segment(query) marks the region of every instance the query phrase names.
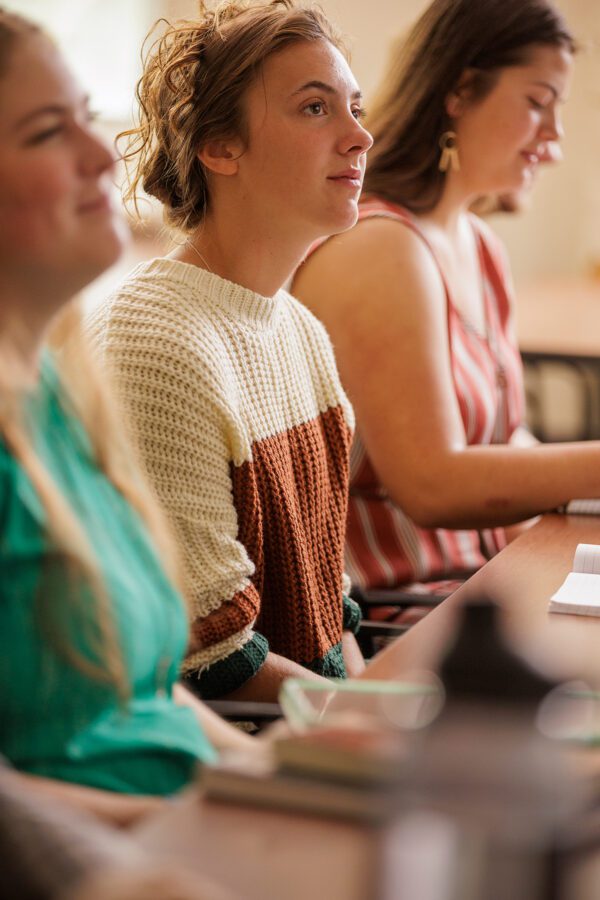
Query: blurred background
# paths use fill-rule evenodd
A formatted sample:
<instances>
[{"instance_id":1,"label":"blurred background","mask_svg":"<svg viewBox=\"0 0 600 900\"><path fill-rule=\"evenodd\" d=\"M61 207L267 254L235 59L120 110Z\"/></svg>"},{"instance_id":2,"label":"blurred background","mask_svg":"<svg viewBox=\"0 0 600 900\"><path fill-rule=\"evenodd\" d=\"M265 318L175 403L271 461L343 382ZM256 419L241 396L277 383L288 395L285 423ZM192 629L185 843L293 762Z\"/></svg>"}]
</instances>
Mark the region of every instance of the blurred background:
<instances>
[{"instance_id":1,"label":"blurred background","mask_svg":"<svg viewBox=\"0 0 600 900\"><path fill-rule=\"evenodd\" d=\"M562 0L559 4L582 47L578 56L570 98L564 109L563 163L543 167L527 208L518 214L492 216L492 224L505 242L511 260L518 296L518 330L522 348L527 352L530 411L534 428L547 440L600 435L600 378L597 359L600 355L600 29L599 0ZM7 6L41 21L58 39L77 74L88 90L104 131L110 139L130 121L134 86L140 72L140 47L150 27L159 17L175 18L193 16L197 8L196 0L12 0ZM407 29L428 3L424 0L321 0L321 4L342 29L351 52L353 68L365 95L367 111L384 69L393 37ZM101 297L135 260L164 251L169 239L155 227L136 235L126 259L96 286L93 297Z\"/></svg>"}]
</instances>

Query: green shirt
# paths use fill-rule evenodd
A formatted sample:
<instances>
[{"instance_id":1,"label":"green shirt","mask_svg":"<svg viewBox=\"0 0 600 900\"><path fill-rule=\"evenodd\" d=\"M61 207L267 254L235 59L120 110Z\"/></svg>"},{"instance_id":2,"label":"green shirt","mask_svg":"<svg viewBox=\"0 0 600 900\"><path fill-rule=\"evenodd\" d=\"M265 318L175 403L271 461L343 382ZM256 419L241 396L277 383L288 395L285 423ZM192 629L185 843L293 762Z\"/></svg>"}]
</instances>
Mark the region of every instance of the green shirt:
<instances>
[{"instance_id":1,"label":"green shirt","mask_svg":"<svg viewBox=\"0 0 600 900\"><path fill-rule=\"evenodd\" d=\"M186 617L182 602L164 575L141 519L96 465L87 435L71 410L49 356L44 359L39 385L26 402L27 425L39 458L76 515L101 568L131 686L131 698L120 702L112 685L91 678L74 667L51 637L60 629L89 659L94 655L86 638L94 624L92 593L85 585L68 578L63 559L52 548L46 534L44 510L28 477L0 439L0 751L21 771L127 793L171 794L191 779L197 762L215 758L191 710L175 705L171 695L187 640Z\"/></svg>"}]
</instances>

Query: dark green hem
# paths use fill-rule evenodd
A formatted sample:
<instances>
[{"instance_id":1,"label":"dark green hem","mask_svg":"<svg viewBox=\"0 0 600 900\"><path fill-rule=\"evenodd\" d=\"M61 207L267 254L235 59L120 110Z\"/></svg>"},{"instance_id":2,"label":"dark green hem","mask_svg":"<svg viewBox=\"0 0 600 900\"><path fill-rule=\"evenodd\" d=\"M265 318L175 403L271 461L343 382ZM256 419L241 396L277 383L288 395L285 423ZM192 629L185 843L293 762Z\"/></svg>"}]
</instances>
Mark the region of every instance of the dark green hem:
<instances>
[{"instance_id":1,"label":"dark green hem","mask_svg":"<svg viewBox=\"0 0 600 900\"><path fill-rule=\"evenodd\" d=\"M269 651L269 645L267 639L259 633L255 633L250 641L245 644L243 648L234 652L224 659L216 662L198 676L191 674L190 678L197 678L198 686L198 692L200 696L208 700L217 699L236 690L255 675L264 663Z\"/></svg>"},{"instance_id":2,"label":"dark green hem","mask_svg":"<svg viewBox=\"0 0 600 900\"><path fill-rule=\"evenodd\" d=\"M362 615L360 607L356 601L344 594L343 597L343 630L350 631L356 635L359 631L362 619Z\"/></svg>"}]
</instances>

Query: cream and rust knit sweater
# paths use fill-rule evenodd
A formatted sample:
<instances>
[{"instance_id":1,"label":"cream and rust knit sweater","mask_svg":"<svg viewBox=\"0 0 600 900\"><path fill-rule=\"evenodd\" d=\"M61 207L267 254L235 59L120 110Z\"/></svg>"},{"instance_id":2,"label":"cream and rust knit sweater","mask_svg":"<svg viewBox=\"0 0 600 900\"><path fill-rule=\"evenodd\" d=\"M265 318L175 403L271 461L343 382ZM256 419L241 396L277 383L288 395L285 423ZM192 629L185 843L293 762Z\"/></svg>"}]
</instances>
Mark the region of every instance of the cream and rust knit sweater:
<instances>
[{"instance_id":1,"label":"cream and rust knit sweater","mask_svg":"<svg viewBox=\"0 0 600 900\"><path fill-rule=\"evenodd\" d=\"M356 608L343 594L343 555L347 500L348 459L354 415L340 383L329 338L321 324L285 290L268 299L194 266L168 259L154 259L135 268L117 292L88 317L88 332L113 378L151 482L172 521L186 567L187 587L193 600L192 649L183 671L198 673L202 695L214 698L237 688L260 669L269 649L327 676L345 675L341 651L342 628L356 625Z\"/></svg>"}]
</instances>

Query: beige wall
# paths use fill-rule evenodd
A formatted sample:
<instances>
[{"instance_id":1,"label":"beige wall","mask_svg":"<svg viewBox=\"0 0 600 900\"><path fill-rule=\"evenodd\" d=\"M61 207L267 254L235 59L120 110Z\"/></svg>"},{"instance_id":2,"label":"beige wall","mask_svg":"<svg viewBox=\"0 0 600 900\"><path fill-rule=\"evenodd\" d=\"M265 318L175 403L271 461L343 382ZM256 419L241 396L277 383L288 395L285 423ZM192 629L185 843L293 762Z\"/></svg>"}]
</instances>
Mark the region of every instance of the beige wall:
<instances>
[{"instance_id":1,"label":"beige wall","mask_svg":"<svg viewBox=\"0 0 600 900\"><path fill-rule=\"evenodd\" d=\"M600 52L600 0L562 0L561 6L576 34L590 46L578 58L570 102L564 110L566 135L564 143L565 161L561 165L540 173L539 182L532 196L531 209L519 216L498 218L494 223L508 246L517 283L552 275L577 275L589 271L595 262L600 264ZM391 38L409 25L426 5L427 0L321 0L323 7L338 21L350 40L353 68L368 100L381 77ZM191 0L166 0L174 14L192 12L196 6Z\"/></svg>"},{"instance_id":2,"label":"beige wall","mask_svg":"<svg viewBox=\"0 0 600 900\"><path fill-rule=\"evenodd\" d=\"M410 24L427 5L428 0L318 0L319 3L340 26L344 34L352 54L352 62L355 72L366 95L372 92L379 80L385 59L388 39ZM192 15L197 8L196 0L162 0L167 15L172 17Z\"/></svg>"}]
</instances>

